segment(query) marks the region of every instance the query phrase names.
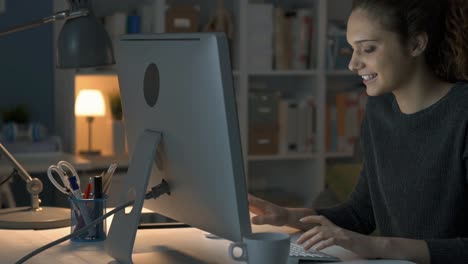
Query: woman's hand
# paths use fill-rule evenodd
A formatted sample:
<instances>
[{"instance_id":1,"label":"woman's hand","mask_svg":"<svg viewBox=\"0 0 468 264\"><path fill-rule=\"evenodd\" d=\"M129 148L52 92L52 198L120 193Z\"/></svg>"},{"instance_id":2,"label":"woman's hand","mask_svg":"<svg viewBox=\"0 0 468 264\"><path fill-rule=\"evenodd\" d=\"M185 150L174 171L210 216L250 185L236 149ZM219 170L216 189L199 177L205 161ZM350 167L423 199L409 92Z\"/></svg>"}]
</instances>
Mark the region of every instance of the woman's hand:
<instances>
[{"instance_id":1,"label":"woman's hand","mask_svg":"<svg viewBox=\"0 0 468 264\"><path fill-rule=\"evenodd\" d=\"M252 217L251 222L257 225L267 224L276 226L280 226L287 225L289 220L289 213L288 209L274 204L249 194L248 198L249 204L249 208L256 216Z\"/></svg>"},{"instance_id":2,"label":"woman's hand","mask_svg":"<svg viewBox=\"0 0 468 264\"><path fill-rule=\"evenodd\" d=\"M320 215L312 215L300 219L301 222L311 224L319 224L300 236L296 243L302 245L305 250L314 247L317 251L333 245L337 245L354 252L355 253L362 257L369 258L376 258L375 245L377 241L375 237L367 236L338 227L325 217Z\"/></svg>"},{"instance_id":3,"label":"woman's hand","mask_svg":"<svg viewBox=\"0 0 468 264\"><path fill-rule=\"evenodd\" d=\"M249 209L258 216L252 217L251 222L258 225L267 224L277 226L282 226L286 225L298 229L303 230L307 230L316 224L312 225L305 223L300 222L299 219L307 215L312 215L316 213L313 209L305 208L288 208L282 207L267 201L261 199L249 194L248 198L249 202Z\"/></svg>"}]
</instances>

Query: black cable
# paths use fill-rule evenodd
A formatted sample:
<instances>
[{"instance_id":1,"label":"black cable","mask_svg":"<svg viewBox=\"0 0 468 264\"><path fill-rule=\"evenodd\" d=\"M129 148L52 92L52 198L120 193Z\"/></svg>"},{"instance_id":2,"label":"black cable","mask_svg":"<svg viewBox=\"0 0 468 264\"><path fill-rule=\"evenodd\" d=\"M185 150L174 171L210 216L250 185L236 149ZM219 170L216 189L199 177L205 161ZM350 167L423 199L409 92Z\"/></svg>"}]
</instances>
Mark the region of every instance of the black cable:
<instances>
[{"instance_id":1,"label":"black cable","mask_svg":"<svg viewBox=\"0 0 468 264\"><path fill-rule=\"evenodd\" d=\"M17 170L15 168L9 175L9 176L0 182L0 187L7 182L15 175L17 174Z\"/></svg>"},{"instance_id":2,"label":"black cable","mask_svg":"<svg viewBox=\"0 0 468 264\"><path fill-rule=\"evenodd\" d=\"M169 195L171 194L169 184L163 179L161 180L163 181L159 184L151 188L151 192L150 190L145 196L145 197L146 200L151 199L155 199L162 195L163 194L167 193Z\"/></svg>"}]
</instances>

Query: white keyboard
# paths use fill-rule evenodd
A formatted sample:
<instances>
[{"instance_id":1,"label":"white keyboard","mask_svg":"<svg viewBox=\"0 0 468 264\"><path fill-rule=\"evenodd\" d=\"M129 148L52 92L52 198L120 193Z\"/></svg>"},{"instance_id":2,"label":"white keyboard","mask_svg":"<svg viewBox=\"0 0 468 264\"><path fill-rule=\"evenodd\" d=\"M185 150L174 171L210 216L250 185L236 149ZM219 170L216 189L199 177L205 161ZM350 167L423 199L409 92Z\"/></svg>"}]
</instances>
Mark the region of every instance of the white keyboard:
<instances>
[{"instance_id":1,"label":"white keyboard","mask_svg":"<svg viewBox=\"0 0 468 264\"><path fill-rule=\"evenodd\" d=\"M289 256L290 258L294 258L300 260L304 260L328 262L340 262L340 259L335 257L316 250L310 249L306 251L299 245L291 242L290 247L290 252Z\"/></svg>"}]
</instances>

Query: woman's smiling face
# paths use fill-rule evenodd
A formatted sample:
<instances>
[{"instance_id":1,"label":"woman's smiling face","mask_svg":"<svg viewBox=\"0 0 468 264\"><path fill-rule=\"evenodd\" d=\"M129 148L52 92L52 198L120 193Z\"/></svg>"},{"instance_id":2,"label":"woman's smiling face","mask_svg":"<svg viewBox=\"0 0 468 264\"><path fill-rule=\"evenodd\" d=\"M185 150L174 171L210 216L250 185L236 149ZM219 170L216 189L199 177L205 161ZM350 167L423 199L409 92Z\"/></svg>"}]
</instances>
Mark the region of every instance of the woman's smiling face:
<instances>
[{"instance_id":1,"label":"woman's smiling face","mask_svg":"<svg viewBox=\"0 0 468 264\"><path fill-rule=\"evenodd\" d=\"M356 9L351 14L348 21L347 35L347 39L354 51L348 67L352 71L361 76L366 87L366 91L368 95L373 96L384 94L398 89L404 87L415 68L416 64L413 56L411 56L409 47L403 45L399 36L395 33L385 29L382 25L379 19L371 15L367 11L360 9Z\"/></svg>"}]
</instances>

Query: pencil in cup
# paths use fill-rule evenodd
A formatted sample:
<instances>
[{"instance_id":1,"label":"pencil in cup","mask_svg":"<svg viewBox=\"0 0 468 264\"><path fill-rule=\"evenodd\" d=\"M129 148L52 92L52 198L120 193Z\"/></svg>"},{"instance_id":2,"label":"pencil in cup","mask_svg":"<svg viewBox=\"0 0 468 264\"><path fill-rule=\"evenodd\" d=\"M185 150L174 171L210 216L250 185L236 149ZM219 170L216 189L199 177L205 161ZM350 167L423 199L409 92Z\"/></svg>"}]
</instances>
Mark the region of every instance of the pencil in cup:
<instances>
[{"instance_id":1,"label":"pencil in cup","mask_svg":"<svg viewBox=\"0 0 468 264\"><path fill-rule=\"evenodd\" d=\"M70 198L73 198L71 203L75 205L75 212L71 214L73 215L77 215L83 220L86 225L91 223L92 221L90 217L89 218L89 213L86 207L87 206L79 201L83 201L83 196L81 192L80 187L78 183L78 179L75 177L70 177L68 178L70 185ZM95 230L93 229L89 229L87 233L91 236L95 236Z\"/></svg>"},{"instance_id":2,"label":"pencil in cup","mask_svg":"<svg viewBox=\"0 0 468 264\"><path fill-rule=\"evenodd\" d=\"M116 163L112 163L109 167L107 171L103 176L103 193L108 194L110 187L112 179L112 178L117 167L117 165Z\"/></svg>"},{"instance_id":3,"label":"pencil in cup","mask_svg":"<svg viewBox=\"0 0 468 264\"><path fill-rule=\"evenodd\" d=\"M95 176L93 181L94 183L94 200L100 200L105 199L106 196L103 192L103 181L102 176ZM101 217L105 212L105 202L104 204L100 203L96 203L94 208L93 211L95 218ZM105 227L104 223L100 223L96 225L96 236L99 237L105 236Z\"/></svg>"}]
</instances>

